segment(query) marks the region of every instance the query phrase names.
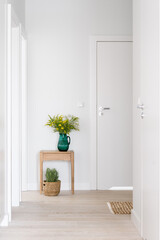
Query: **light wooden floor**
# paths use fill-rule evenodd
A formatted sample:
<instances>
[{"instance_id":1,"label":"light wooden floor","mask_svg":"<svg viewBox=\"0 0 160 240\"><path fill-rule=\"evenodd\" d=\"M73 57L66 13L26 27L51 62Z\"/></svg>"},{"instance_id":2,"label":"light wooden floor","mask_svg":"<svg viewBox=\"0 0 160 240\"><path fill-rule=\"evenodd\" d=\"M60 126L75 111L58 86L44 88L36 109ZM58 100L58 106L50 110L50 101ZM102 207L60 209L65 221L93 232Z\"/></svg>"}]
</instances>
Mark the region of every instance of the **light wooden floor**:
<instances>
[{"instance_id":1,"label":"light wooden floor","mask_svg":"<svg viewBox=\"0 0 160 240\"><path fill-rule=\"evenodd\" d=\"M79 191L75 192L75 195L71 195L67 190L56 197L46 197L38 193L40 192L27 192L23 193L23 200L19 208L13 208L13 220L9 227L0 229L0 239L3 240L51 240L139 240L141 239L131 221L129 215L112 215L107 206L107 201L126 201L132 199L132 191Z\"/></svg>"}]
</instances>

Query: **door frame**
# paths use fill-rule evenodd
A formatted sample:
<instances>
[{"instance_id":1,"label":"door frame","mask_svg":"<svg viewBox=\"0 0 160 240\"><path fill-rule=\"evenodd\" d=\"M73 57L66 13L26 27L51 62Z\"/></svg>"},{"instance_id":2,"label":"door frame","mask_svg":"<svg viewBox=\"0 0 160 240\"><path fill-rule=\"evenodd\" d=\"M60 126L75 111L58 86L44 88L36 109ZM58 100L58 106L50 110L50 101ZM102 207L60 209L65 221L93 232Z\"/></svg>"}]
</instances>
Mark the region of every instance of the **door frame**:
<instances>
[{"instance_id":1,"label":"door frame","mask_svg":"<svg viewBox=\"0 0 160 240\"><path fill-rule=\"evenodd\" d=\"M27 95L28 91L27 93L27 37L25 31L21 25L21 81L21 122L22 120L21 127L21 151L22 160L21 169L21 191L27 191L28 189L28 151L27 144L28 140L27 135L28 137L27 128L28 124L27 119Z\"/></svg>"},{"instance_id":2,"label":"door frame","mask_svg":"<svg viewBox=\"0 0 160 240\"><path fill-rule=\"evenodd\" d=\"M11 162L12 170L12 206L15 207L19 206L21 196L20 191L20 184L21 180L20 175L21 169L20 165L21 157L21 117L20 113L21 105L20 96L21 92L20 89L21 75L20 77L21 69L21 57L20 59L21 51L21 44L20 40L21 30L21 24L12 7L11 8L11 52L11 67L12 81L11 85L12 97L12 107L11 105L12 113L11 119L12 123L12 144L11 142L12 156ZM18 121L18 126L17 124Z\"/></svg>"},{"instance_id":3,"label":"door frame","mask_svg":"<svg viewBox=\"0 0 160 240\"><path fill-rule=\"evenodd\" d=\"M12 138L12 83L12 30L13 26L17 28L19 32L19 37L18 35L19 41L19 49L18 56L19 60L18 61L20 62L18 68L18 76L21 80L22 69L21 58L21 36L22 36L26 39L25 31L12 6L12 4L6 4L6 124L5 128L6 134L6 151L5 155L6 159L5 172L5 191L6 213L7 217L5 222L5 226L7 226L10 221L12 216L11 212L12 204L12 191L14 191L14 189L12 189L12 149L13 145ZM16 195L16 199L18 199L17 204L21 197L21 179L22 171L20 162L18 167L19 171L19 179L18 179L20 187L19 186L19 191ZM20 103L17 107L20 111L20 118L22 118L21 104ZM20 97L22 93L22 87L20 83ZM22 131L22 127L20 125L20 136ZM20 155L20 159L22 154L20 149Z\"/></svg>"},{"instance_id":4,"label":"door frame","mask_svg":"<svg viewBox=\"0 0 160 240\"><path fill-rule=\"evenodd\" d=\"M97 152L97 93L97 58L96 60L97 54L97 43L100 42L132 42L132 36L104 36L98 35L96 36L91 36L90 39L90 189L92 190L96 190L97 188L97 163L98 159Z\"/></svg>"},{"instance_id":5,"label":"door frame","mask_svg":"<svg viewBox=\"0 0 160 240\"><path fill-rule=\"evenodd\" d=\"M12 98L11 94L12 90L11 85L11 69L12 65L11 58L11 32L12 28L11 23L11 4L6 4L6 121L5 132L6 132L5 155L6 161L5 166L5 202L6 218L5 225L6 227L11 220L11 216L12 198L12 185L11 178L12 167L11 163L12 157L12 126L11 122L12 110L11 105L12 107Z\"/></svg>"}]
</instances>

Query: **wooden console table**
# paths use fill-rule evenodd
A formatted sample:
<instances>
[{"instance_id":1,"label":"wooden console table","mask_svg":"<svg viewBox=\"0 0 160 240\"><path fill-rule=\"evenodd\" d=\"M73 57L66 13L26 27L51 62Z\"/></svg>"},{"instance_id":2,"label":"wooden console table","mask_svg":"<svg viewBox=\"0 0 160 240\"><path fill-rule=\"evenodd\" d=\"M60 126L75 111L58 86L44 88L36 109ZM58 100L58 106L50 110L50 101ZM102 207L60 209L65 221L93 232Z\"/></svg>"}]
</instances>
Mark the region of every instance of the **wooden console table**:
<instances>
[{"instance_id":1,"label":"wooden console table","mask_svg":"<svg viewBox=\"0 0 160 240\"><path fill-rule=\"evenodd\" d=\"M41 151L40 152L40 193L42 193L43 189L43 161L70 161L71 163L71 186L72 194L74 194L74 152L72 151L63 152L59 151L45 150Z\"/></svg>"}]
</instances>

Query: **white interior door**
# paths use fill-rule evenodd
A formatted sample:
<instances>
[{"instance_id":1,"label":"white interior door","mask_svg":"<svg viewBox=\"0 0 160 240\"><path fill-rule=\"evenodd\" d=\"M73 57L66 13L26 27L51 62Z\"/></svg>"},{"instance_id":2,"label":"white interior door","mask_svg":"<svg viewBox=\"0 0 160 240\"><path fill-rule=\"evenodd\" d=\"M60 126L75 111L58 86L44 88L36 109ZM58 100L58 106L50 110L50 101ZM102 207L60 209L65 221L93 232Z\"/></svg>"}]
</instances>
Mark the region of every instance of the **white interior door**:
<instances>
[{"instance_id":1,"label":"white interior door","mask_svg":"<svg viewBox=\"0 0 160 240\"><path fill-rule=\"evenodd\" d=\"M142 39L141 37L142 74L142 86L141 99L145 109L140 112L145 115L142 121L142 152L143 166L142 185L143 189L142 193L142 227L143 235L144 239L151 240L159 240L159 50L159 0L142 0L141 19L141 33Z\"/></svg>"},{"instance_id":2,"label":"white interior door","mask_svg":"<svg viewBox=\"0 0 160 240\"><path fill-rule=\"evenodd\" d=\"M97 189L107 189L112 187L125 186L132 186L132 42L98 42L97 45L97 109L97 125L98 132L97 134L98 138L97 142L98 146L97 173Z\"/></svg>"}]
</instances>

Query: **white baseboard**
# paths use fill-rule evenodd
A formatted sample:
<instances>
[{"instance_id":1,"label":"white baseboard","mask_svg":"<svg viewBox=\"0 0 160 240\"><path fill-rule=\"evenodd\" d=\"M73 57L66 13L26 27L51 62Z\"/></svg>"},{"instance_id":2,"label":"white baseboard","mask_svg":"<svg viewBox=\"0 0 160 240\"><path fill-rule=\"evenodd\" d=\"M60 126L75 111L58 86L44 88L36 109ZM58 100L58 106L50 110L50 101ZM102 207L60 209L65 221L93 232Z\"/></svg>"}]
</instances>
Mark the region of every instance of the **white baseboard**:
<instances>
[{"instance_id":1,"label":"white baseboard","mask_svg":"<svg viewBox=\"0 0 160 240\"><path fill-rule=\"evenodd\" d=\"M75 183L75 190L90 190L90 184L88 183ZM40 187L38 183L29 183L28 186L28 190L34 190L32 191L36 190L35 191L40 189ZM71 188L70 184L68 183L61 183L61 190L70 190Z\"/></svg>"},{"instance_id":2,"label":"white baseboard","mask_svg":"<svg viewBox=\"0 0 160 240\"><path fill-rule=\"evenodd\" d=\"M134 208L131 212L131 219L134 224L136 227L139 233L140 235L141 233L141 222L139 218L134 210Z\"/></svg>"},{"instance_id":3,"label":"white baseboard","mask_svg":"<svg viewBox=\"0 0 160 240\"><path fill-rule=\"evenodd\" d=\"M75 183L75 187L74 185L75 190L90 190L90 184L88 183ZM70 190L71 188L71 186L67 183L62 183L61 186L61 190Z\"/></svg>"},{"instance_id":4,"label":"white baseboard","mask_svg":"<svg viewBox=\"0 0 160 240\"><path fill-rule=\"evenodd\" d=\"M30 191L34 190L32 191L36 190L34 191L39 190L40 190L40 184L36 183L28 183L28 190L32 190Z\"/></svg>"},{"instance_id":5,"label":"white baseboard","mask_svg":"<svg viewBox=\"0 0 160 240\"><path fill-rule=\"evenodd\" d=\"M108 189L110 190L120 190L133 191L133 187L131 186L123 186L119 187L112 187Z\"/></svg>"},{"instance_id":6,"label":"white baseboard","mask_svg":"<svg viewBox=\"0 0 160 240\"><path fill-rule=\"evenodd\" d=\"M7 227L9 222L9 219L7 214L3 216L0 220L0 227Z\"/></svg>"},{"instance_id":7,"label":"white baseboard","mask_svg":"<svg viewBox=\"0 0 160 240\"><path fill-rule=\"evenodd\" d=\"M15 201L16 200L12 201L12 207L19 207L20 203L19 200Z\"/></svg>"}]
</instances>

